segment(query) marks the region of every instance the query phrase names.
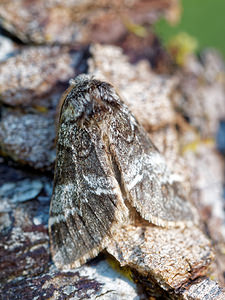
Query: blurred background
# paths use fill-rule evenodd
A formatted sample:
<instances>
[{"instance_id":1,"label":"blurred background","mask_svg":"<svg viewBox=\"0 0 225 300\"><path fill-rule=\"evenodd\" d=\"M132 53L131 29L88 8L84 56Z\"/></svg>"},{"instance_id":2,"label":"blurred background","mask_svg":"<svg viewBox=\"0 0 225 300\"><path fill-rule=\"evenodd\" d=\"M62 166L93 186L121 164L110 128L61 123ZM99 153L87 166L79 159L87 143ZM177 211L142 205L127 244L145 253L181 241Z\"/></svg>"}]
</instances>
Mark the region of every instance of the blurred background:
<instances>
[{"instance_id":1,"label":"blurred background","mask_svg":"<svg viewBox=\"0 0 225 300\"><path fill-rule=\"evenodd\" d=\"M199 51L207 47L213 47L219 50L225 58L225 39L223 36L223 29L225 25L225 20L222 13L225 9L225 2L222 0L217 0L213 1L209 0L182 0L180 7L178 11L178 19L176 24L169 24L167 21L163 20L158 21L155 25L156 31L162 39L164 44L168 45L171 40L176 36L182 32L185 32L189 35L195 40L196 46L196 50Z\"/></svg>"}]
</instances>

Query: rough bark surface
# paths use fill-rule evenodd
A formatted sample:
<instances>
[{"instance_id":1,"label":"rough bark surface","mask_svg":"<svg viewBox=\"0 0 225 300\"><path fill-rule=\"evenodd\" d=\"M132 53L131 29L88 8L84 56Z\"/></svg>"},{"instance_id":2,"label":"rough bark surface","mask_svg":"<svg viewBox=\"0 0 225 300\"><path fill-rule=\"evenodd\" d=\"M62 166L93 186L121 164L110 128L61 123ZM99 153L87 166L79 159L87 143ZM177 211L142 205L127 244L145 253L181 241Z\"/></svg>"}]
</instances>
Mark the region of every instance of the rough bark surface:
<instances>
[{"instance_id":1,"label":"rough bark surface","mask_svg":"<svg viewBox=\"0 0 225 300\"><path fill-rule=\"evenodd\" d=\"M26 47L22 49L15 55L9 58L0 65L0 98L3 103L12 106L16 106L20 105L24 107L28 106L36 108L43 112L55 107L59 100L63 91L67 88L69 79L76 76L79 72L79 66L81 65L84 52L78 51L68 47L61 47L57 46L51 47L40 46L38 47Z\"/></svg>"},{"instance_id":2,"label":"rough bark surface","mask_svg":"<svg viewBox=\"0 0 225 300\"><path fill-rule=\"evenodd\" d=\"M94 2L90 0L82 1L71 0L66 2L62 1L54 1L35 0L31 2L24 0L15 1L1 1L0 6L0 21L3 27L24 42L28 43L31 42L39 44L44 43L50 44L55 43L65 44L77 42L111 42L119 40L126 32L128 27L132 27L133 23L141 24L145 23L152 24L164 13L171 17L170 11L177 7L177 0L153 0L149 1L143 0L127 1L121 0L112 1L98 0Z\"/></svg>"},{"instance_id":3,"label":"rough bark surface","mask_svg":"<svg viewBox=\"0 0 225 300\"><path fill-rule=\"evenodd\" d=\"M166 63L172 64L166 51L162 51L154 34L145 34L145 40L149 39L142 48L140 32L145 33L145 27L136 27L142 24L151 24L164 12L170 19L177 7L177 1L116 1L109 5L107 1L42 1L0 1L0 20L4 28L25 43L48 44L61 44L61 46L31 46L17 45L8 38L0 36L0 99L1 105L0 134L0 237L0 299L131 299L179 299L188 300L225 299L224 287L225 255L225 220L223 190L224 174L224 157L218 153L213 141L221 119L225 118L224 68L222 58L214 51L209 50L203 54L201 62L194 56L189 57L185 65L172 75L168 75ZM142 220L134 226L126 225L116 233L105 253L80 268L65 272L57 270L51 260L47 225L53 180L52 176L55 153L54 144L58 102L70 79L82 72L87 72L112 83L138 120L144 127L157 147L163 154L173 174L182 178L183 185L197 209L200 220L200 225L181 229L165 229L148 224ZM90 47L78 48L77 42L87 43L91 41L104 41L121 45L132 61L139 63L132 65L119 47L95 44ZM156 74L155 69L166 74ZM148 59L140 62L141 57ZM147 50L151 44L151 53ZM123 266L118 267L117 261Z\"/></svg>"}]
</instances>

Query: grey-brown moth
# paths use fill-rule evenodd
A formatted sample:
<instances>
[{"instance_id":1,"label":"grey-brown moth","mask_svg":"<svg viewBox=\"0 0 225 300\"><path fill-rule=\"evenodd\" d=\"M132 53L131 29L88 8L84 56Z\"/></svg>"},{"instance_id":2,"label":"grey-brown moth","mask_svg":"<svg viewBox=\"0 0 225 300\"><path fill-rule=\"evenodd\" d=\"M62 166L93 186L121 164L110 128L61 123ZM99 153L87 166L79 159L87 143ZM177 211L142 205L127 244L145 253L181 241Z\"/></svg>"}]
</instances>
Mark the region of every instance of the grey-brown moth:
<instances>
[{"instance_id":1,"label":"grey-brown moth","mask_svg":"<svg viewBox=\"0 0 225 300\"><path fill-rule=\"evenodd\" d=\"M52 255L55 263L59 268L70 267L77 267L96 255L107 246L108 241L112 238L115 231L132 220L133 210L142 218L156 225L165 227L170 226L189 225L194 219L191 205L185 198L181 185L168 171L164 158L155 147L142 127L128 109L112 86L108 83L97 80L88 75L82 74L72 81L71 86L63 100L59 119L57 143L57 156L55 169L53 195L51 201L49 224L49 229Z\"/></svg>"}]
</instances>

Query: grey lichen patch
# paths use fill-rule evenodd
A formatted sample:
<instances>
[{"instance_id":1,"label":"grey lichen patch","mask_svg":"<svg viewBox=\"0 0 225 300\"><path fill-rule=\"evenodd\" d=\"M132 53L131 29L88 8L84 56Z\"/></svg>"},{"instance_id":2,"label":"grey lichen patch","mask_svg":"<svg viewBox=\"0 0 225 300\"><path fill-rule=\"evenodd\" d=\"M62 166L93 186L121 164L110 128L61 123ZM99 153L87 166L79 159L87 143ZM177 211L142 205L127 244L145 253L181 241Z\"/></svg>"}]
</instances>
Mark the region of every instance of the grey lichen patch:
<instances>
[{"instance_id":1,"label":"grey lichen patch","mask_svg":"<svg viewBox=\"0 0 225 300\"><path fill-rule=\"evenodd\" d=\"M2 62L6 60L12 55L13 55L14 51L16 51L16 48L12 41L8 38L0 34L0 62Z\"/></svg>"},{"instance_id":2,"label":"grey lichen patch","mask_svg":"<svg viewBox=\"0 0 225 300\"><path fill-rule=\"evenodd\" d=\"M35 180L25 179L16 183L9 182L2 185L0 189L0 198L3 202L6 198L9 202L15 203L22 202L33 199L39 194L43 187L43 183L39 180Z\"/></svg>"},{"instance_id":3,"label":"grey lichen patch","mask_svg":"<svg viewBox=\"0 0 225 300\"><path fill-rule=\"evenodd\" d=\"M19 163L28 165L36 169L51 169L55 158L55 152L54 145L55 133L54 120L46 116L34 114L24 114L6 110L3 112L0 124L0 150L4 155L9 156Z\"/></svg>"},{"instance_id":4,"label":"grey lichen patch","mask_svg":"<svg viewBox=\"0 0 225 300\"><path fill-rule=\"evenodd\" d=\"M41 107L50 108L56 104L67 83L71 77L74 77L76 73L76 67L81 57L78 51L77 52L73 51L68 47L32 47L24 48L14 56L9 58L3 63L0 66L0 100L6 104L13 106L21 105L24 106L37 106L43 108Z\"/></svg>"},{"instance_id":5,"label":"grey lichen patch","mask_svg":"<svg viewBox=\"0 0 225 300\"><path fill-rule=\"evenodd\" d=\"M13 280L5 284L2 289L3 294L8 296L8 299L20 299L21 295L26 299L55 299L118 299L125 300L127 299L136 300L140 299L133 283L129 282L109 267L106 261L102 260L96 264L84 266L78 270L72 270L68 272L60 272L53 266L46 272L38 276L34 276L27 278L20 277L16 280Z\"/></svg>"},{"instance_id":6,"label":"grey lichen patch","mask_svg":"<svg viewBox=\"0 0 225 300\"><path fill-rule=\"evenodd\" d=\"M181 294L182 294L181 299L186 300L194 299L197 300L208 299L219 300L223 300L225 297L225 293L223 289L214 281L212 281L207 278L203 278L195 281L184 289Z\"/></svg>"}]
</instances>

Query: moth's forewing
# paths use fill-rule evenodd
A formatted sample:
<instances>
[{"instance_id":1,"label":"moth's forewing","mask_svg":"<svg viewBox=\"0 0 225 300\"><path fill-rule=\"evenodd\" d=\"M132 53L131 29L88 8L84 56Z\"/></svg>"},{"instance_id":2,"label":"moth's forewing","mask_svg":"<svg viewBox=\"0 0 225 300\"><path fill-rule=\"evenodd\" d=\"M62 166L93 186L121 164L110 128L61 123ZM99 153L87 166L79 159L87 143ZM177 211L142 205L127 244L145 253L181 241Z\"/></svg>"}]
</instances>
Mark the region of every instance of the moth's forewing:
<instances>
[{"instance_id":1,"label":"moth's forewing","mask_svg":"<svg viewBox=\"0 0 225 300\"><path fill-rule=\"evenodd\" d=\"M194 210L183 190L181 182L170 173L163 157L152 143L150 139L142 127L138 123L131 113L128 111L127 107L123 105L121 109L114 111L113 125L109 127L109 133L111 144L111 152L116 162L121 173L121 176L128 200L132 206L136 208L143 218L154 224L167 227L184 226L192 224L196 221Z\"/></svg>"},{"instance_id":2,"label":"moth's forewing","mask_svg":"<svg viewBox=\"0 0 225 300\"><path fill-rule=\"evenodd\" d=\"M54 261L59 268L73 267L77 267L84 263L89 259L96 256L107 244L108 239L112 236L113 232L118 229L118 224L126 222L128 214L128 210L124 204L118 183L115 178L108 155L106 150L102 133L98 123L93 116L85 120L79 117L77 119L74 107L73 100L78 101L76 93L75 95L68 95L62 107L58 133L57 158L56 162L53 193L51 201L49 227L51 246Z\"/></svg>"}]
</instances>

